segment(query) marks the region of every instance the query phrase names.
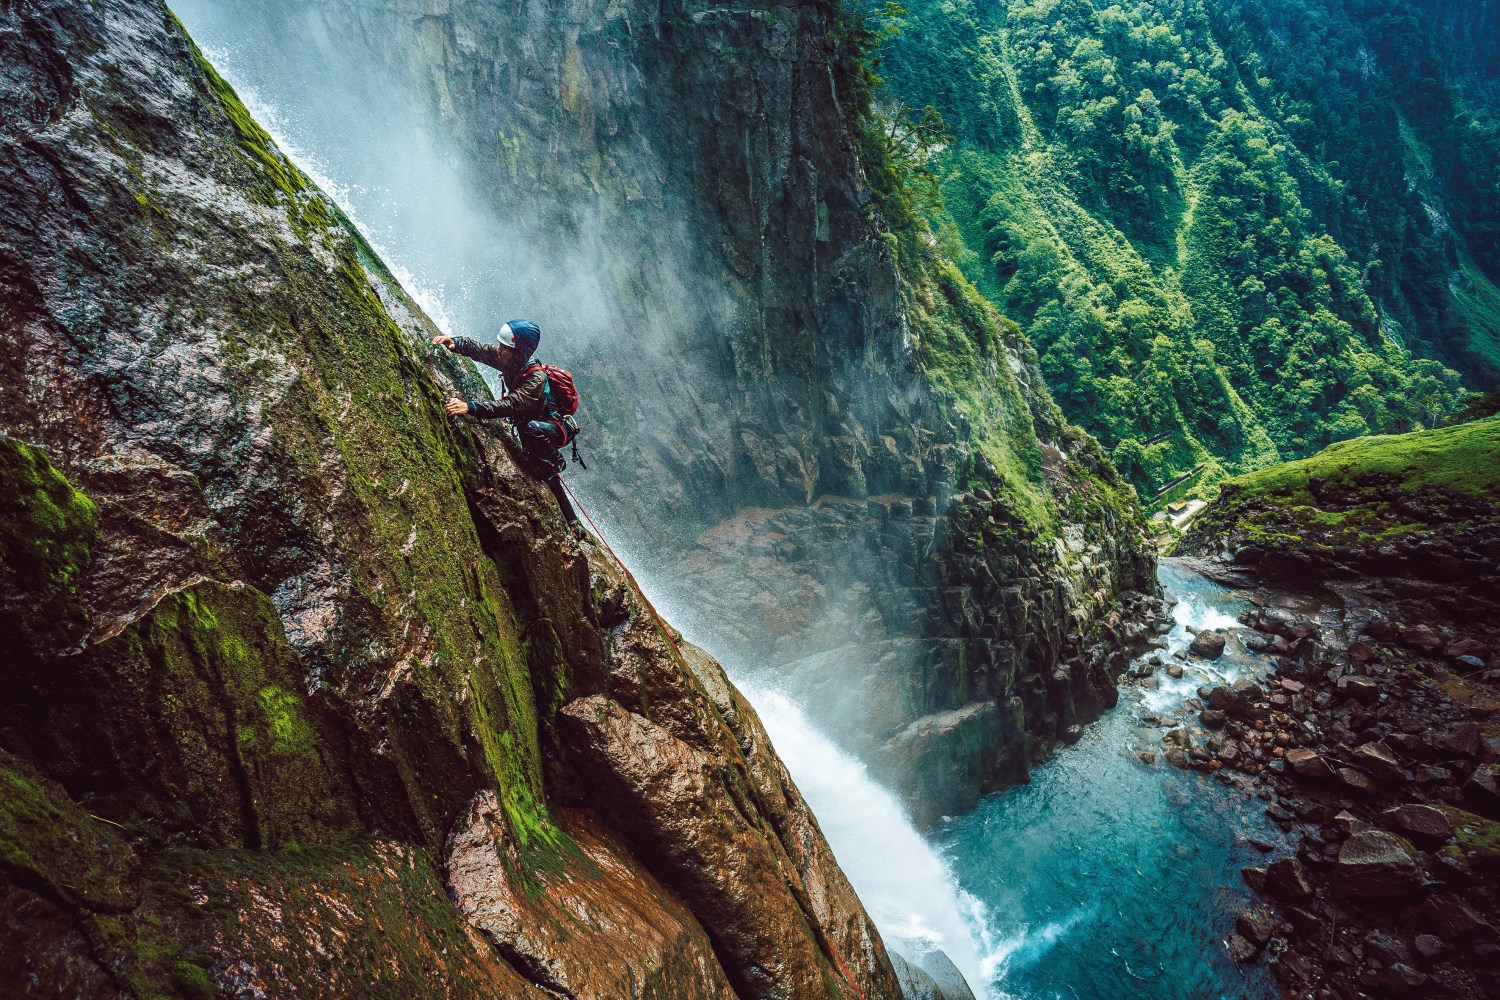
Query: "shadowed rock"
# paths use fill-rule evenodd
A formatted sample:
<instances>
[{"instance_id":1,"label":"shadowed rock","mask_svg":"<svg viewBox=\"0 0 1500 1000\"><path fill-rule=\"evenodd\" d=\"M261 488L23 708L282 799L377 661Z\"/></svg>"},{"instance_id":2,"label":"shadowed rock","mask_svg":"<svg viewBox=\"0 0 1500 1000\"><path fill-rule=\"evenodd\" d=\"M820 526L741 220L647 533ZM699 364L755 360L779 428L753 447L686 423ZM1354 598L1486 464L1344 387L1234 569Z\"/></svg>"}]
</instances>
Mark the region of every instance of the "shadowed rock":
<instances>
[{"instance_id":1,"label":"shadowed rock","mask_svg":"<svg viewBox=\"0 0 1500 1000\"><path fill-rule=\"evenodd\" d=\"M1352 835L1340 846L1334 878L1341 891L1359 898L1378 899L1408 896L1421 891L1424 882L1414 859L1403 844L1394 836L1378 830L1365 830Z\"/></svg>"}]
</instances>

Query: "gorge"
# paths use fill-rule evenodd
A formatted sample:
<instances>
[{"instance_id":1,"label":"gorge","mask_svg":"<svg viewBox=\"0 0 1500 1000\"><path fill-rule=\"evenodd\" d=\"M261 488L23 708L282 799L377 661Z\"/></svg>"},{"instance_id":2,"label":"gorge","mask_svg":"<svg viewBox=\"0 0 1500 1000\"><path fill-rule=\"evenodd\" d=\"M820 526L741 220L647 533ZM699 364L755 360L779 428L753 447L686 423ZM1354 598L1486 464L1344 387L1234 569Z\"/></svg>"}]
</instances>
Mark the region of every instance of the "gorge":
<instances>
[{"instance_id":1,"label":"gorge","mask_svg":"<svg viewBox=\"0 0 1500 1000\"><path fill-rule=\"evenodd\" d=\"M1238 772L1193 721L1212 689L1291 673L1231 616L1266 598L1240 573L1307 565L1302 544L1250 524L1233 479L1187 543L1212 559L1161 562L1143 507L1167 475L1211 498L1229 473L1311 452L1331 437L1447 420L1462 390L1491 382L1483 164L1465 147L1418 194L1477 206L1441 240L1409 243L1387 279L1369 258L1391 229L1355 225L1308 192L1339 172L1327 164L1276 175L1302 269L1268 292L1299 356L1355 358L1366 382L1327 381L1312 407L1265 376L1263 315L1194 320L1207 262L1177 274L1160 249L1201 239L1188 212L1176 236L1133 230L1124 202L1098 201L1048 164L1084 162L1031 97L1008 96L1019 131L994 133L943 106L955 134L932 148L892 146L893 101L929 102L919 66L951 26L969 20L1005 65L971 92L1024 78L1019 44L1038 23L1074 43L1114 16L1095 3L913 5L862 12L824 0L706 4L534 0L23 0L0 8L0 693L0 996L456 996L902 998L1273 995L1272 979L1313 988L1290 930L1271 923L1237 871L1331 838L1332 810L1283 827L1261 803L1294 802L1269 746L1246 734ZM485 338L516 314L541 321L544 356L578 377L585 469L565 473L596 528L577 543L492 425L443 417L442 399L496 391L492 375L431 346L438 332ZM1117 276L1074 243L1066 272L1023 271L1038 204L1139 258ZM1215 44L1245 65L1262 35L1190 34L1204 8L1185 1L1129 14L1207 60ZM1207 142L1185 129L1155 198L1209 191ZM1137 380L1179 409L1148 413L1060 371L1095 356L1102 386ZM1381 994L1409 982L1372 948L1345 981ZM1075 292L1118 311L1069 340L1044 320L1085 315ZM1214 128L1291 129L1259 98ZM1450 77L1474 109L1494 68L1478 55ZM1483 53L1494 28L1479 15L1444 26ZM1464 276L1429 314L1437 260ZM1163 382L1156 333L1191 361ZM1418 974L1466 994L1443 953ZM1200 656L1195 636L1228 634L1224 658ZM1460 541L1440 549L1443 563L1472 568ZM1411 157L1433 156L1431 132L1411 139ZM1435 550L1396 547L1407 568Z\"/></svg>"}]
</instances>

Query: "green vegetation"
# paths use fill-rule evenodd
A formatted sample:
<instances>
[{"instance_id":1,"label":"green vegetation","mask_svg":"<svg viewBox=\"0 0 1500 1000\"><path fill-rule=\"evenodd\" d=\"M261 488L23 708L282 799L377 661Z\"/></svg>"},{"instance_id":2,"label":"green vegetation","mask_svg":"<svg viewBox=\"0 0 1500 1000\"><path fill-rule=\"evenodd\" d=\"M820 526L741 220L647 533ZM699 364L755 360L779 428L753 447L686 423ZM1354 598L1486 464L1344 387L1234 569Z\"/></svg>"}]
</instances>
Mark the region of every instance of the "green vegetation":
<instances>
[{"instance_id":1,"label":"green vegetation","mask_svg":"<svg viewBox=\"0 0 1500 1000\"><path fill-rule=\"evenodd\" d=\"M91 818L89 814L71 801L61 788L40 775L26 762L0 750L0 871L10 880L56 900L108 909L119 909L128 904L138 872L123 831Z\"/></svg>"},{"instance_id":2,"label":"green vegetation","mask_svg":"<svg viewBox=\"0 0 1500 1000\"><path fill-rule=\"evenodd\" d=\"M1500 498L1500 416L1455 426L1394 436L1373 436L1336 444L1308 459L1267 468L1225 482L1221 494L1191 528L1190 539L1229 537L1278 549L1306 551L1375 546L1401 538L1428 534L1438 527L1459 528L1472 519L1491 517Z\"/></svg>"},{"instance_id":3,"label":"green vegetation","mask_svg":"<svg viewBox=\"0 0 1500 1000\"><path fill-rule=\"evenodd\" d=\"M1332 445L1311 458L1252 473L1230 481L1225 488L1248 494L1271 492L1282 494L1306 492L1311 480L1322 480L1326 487L1356 484L1362 478L1381 477L1381 481L1399 485L1406 490L1428 489L1494 499L1500 496L1500 419L1492 418L1461 425L1404 435L1368 437Z\"/></svg>"},{"instance_id":4,"label":"green vegetation","mask_svg":"<svg viewBox=\"0 0 1500 1000\"><path fill-rule=\"evenodd\" d=\"M1001 316L968 274L953 262L969 256L952 222L942 215L938 179L933 168L951 135L945 117L929 104L921 112L904 105L883 107L889 92L876 69L893 35L892 21L907 14L901 5L888 2L868 17L855 10L838 19L836 70L867 181L875 198L871 207L903 278L902 291L918 356L931 382L953 402L967 446L960 478L997 491L1034 540L1053 538L1060 515L1079 516L1102 505L1126 520L1136 517L1137 501L1096 445L1070 427L1045 392L1024 391L1016 375L1037 358L1017 324ZM1048 483L1039 434L1069 442L1069 483L1062 489Z\"/></svg>"},{"instance_id":5,"label":"green vegetation","mask_svg":"<svg viewBox=\"0 0 1500 1000\"><path fill-rule=\"evenodd\" d=\"M1500 865L1500 823L1455 807L1448 807L1444 810L1455 828L1455 843L1449 848L1471 864L1482 869L1492 869Z\"/></svg>"},{"instance_id":6,"label":"green vegetation","mask_svg":"<svg viewBox=\"0 0 1500 1000\"><path fill-rule=\"evenodd\" d=\"M0 599L9 596L4 591L14 588L25 600L5 601L0 614L0 629L11 635L18 631L35 633L42 642L64 644L79 639L88 619L79 595L83 576L92 560L92 549L99 531L96 505L72 487L40 450L8 438L0 438L0 551Z\"/></svg>"},{"instance_id":7,"label":"green vegetation","mask_svg":"<svg viewBox=\"0 0 1500 1000\"><path fill-rule=\"evenodd\" d=\"M953 141L910 149L941 190L942 202L912 195L921 185L886 182L882 208L901 234L905 216L923 215L975 287L1026 331L1062 412L1102 441L1122 474L1147 497L1190 471L1188 482L1159 499L1211 491L1226 475L1309 454L1336 440L1434 425L1458 403L1461 371L1478 387L1500 381L1500 320L1496 117L1481 93L1469 99L1461 72L1438 58L1440 34L1395 0L1255 0L1112 3L1104 0L912 0L871 9L869 76L884 75L874 106L930 107Z\"/></svg>"}]
</instances>

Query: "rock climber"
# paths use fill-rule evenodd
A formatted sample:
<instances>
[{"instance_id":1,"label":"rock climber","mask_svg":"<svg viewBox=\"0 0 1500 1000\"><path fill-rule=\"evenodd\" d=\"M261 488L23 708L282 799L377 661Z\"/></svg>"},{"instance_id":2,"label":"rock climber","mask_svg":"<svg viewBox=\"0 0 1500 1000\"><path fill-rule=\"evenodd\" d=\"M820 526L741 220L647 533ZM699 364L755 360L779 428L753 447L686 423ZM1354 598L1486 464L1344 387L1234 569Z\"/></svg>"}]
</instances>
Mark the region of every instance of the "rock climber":
<instances>
[{"instance_id":1,"label":"rock climber","mask_svg":"<svg viewBox=\"0 0 1500 1000\"><path fill-rule=\"evenodd\" d=\"M566 463L559 451L578 431L572 415L578 404L569 373L555 367L535 363L532 358L540 342L540 328L530 320L511 320L500 328L495 347L464 337L436 336L432 343L496 369L500 374L505 393L496 401L448 399L444 411L453 417L466 415L482 420L508 418L518 431L523 458L522 467L546 484L556 499L574 537L581 540L585 535L559 476Z\"/></svg>"}]
</instances>

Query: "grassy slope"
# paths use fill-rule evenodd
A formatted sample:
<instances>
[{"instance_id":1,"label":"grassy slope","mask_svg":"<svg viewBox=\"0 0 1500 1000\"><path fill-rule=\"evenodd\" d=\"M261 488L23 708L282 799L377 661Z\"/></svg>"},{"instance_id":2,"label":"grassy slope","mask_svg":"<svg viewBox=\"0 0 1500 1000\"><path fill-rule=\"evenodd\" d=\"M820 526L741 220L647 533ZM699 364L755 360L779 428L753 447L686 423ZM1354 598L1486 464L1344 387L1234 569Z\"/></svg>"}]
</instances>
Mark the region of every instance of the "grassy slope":
<instances>
[{"instance_id":1,"label":"grassy slope","mask_svg":"<svg viewBox=\"0 0 1500 1000\"><path fill-rule=\"evenodd\" d=\"M1374 474L1394 477L1403 488L1411 490L1430 489L1489 498L1500 496L1500 418L1491 418L1462 425L1401 435L1371 436L1335 444L1310 458L1254 472L1229 481L1225 486L1248 496L1267 492L1305 494L1310 480L1323 477L1333 483L1355 483L1359 477Z\"/></svg>"},{"instance_id":2,"label":"grassy slope","mask_svg":"<svg viewBox=\"0 0 1500 1000\"><path fill-rule=\"evenodd\" d=\"M1194 524L1184 546L1189 550L1213 549L1223 537L1278 549L1306 550L1379 545L1402 537L1428 535L1435 529L1461 527L1500 501L1500 416L1455 426L1401 435L1367 437L1336 444L1309 458L1254 472L1225 482L1221 495Z\"/></svg>"}]
</instances>

